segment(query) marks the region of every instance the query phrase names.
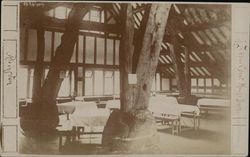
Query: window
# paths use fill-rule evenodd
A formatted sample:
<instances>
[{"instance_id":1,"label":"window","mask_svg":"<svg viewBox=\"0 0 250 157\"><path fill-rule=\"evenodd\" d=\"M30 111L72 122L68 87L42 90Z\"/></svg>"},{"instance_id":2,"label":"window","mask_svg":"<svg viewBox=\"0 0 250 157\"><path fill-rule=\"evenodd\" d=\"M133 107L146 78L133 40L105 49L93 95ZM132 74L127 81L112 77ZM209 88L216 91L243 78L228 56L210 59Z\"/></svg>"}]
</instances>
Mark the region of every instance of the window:
<instances>
[{"instance_id":1,"label":"window","mask_svg":"<svg viewBox=\"0 0 250 157\"><path fill-rule=\"evenodd\" d=\"M90 19L90 13L88 12L83 18L84 21L89 21Z\"/></svg>"},{"instance_id":2,"label":"window","mask_svg":"<svg viewBox=\"0 0 250 157\"><path fill-rule=\"evenodd\" d=\"M101 23L104 23L104 11L105 10L101 11Z\"/></svg>"},{"instance_id":3,"label":"window","mask_svg":"<svg viewBox=\"0 0 250 157\"><path fill-rule=\"evenodd\" d=\"M91 71L85 71L85 95L93 95L93 72Z\"/></svg>"},{"instance_id":4,"label":"window","mask_svg":"<svg viewBox=\"0 0 250 157\"><path fill-rule=\"evenodd\" d=\"M27 93L28 77L28 68L24 67L25 68L20 67L19 69L18 78L18 97L21 98L27 98Z\"/></svg>"},{"instance_id":5,"label":"window","mask_svg":"<svg viewBox=\"0 0 250 157\"><path fill-rule=\"evenodd\" d=\"M90 13L90 21L96 22L100 22L101 18L100 15L100 11L98 10L91 10Z\"/></svg>"},{"instance_id":6,"label":"window","mask_svg":"<svg viewBox=\"0 0 250 157\"><path fill-rule=\"evenodd\" d=\"M66 71L65 75L64 75L60 77L64 77L59 91L58 96L59 97L70 96L70 78L69 71Z\"/></svg>"},{"instance_id":7,"label":"window","mask_svg":"<svg viewBox=\"0 0 250 157\"><path fill-rule=\"evenodd\" d=\"M74 71L72 70L67 70L67 71L60 74L60 77L64 78L63 79L63 80L58 93L58 97L64 97L74 95ZM50 70L46 68L44 74L44 79L46 79L47 75L49 71Z\"/></svg>"},{"instance_id":8,"label":"window","mask_svg":"<svg viewBox=\"0 0 250 157\"><path fill-rule=\"evenodd\" d=\"M58 6L60 7L56 7L55 10L55 18L62 19L66 19L67 17L67 8L66 7Z\"/></svg>"},{"instance_id":9,"label":"window","mask_svg":"<svg viewBox=\"0 0 250 157\"><path fill-rule=\"evenodd\" d=\"M84 40L84 39L82 35L79 36L78 44L78 48L79 46L78 51L78 61L79 63L83 63L83 52L84 54L83 46L84 42L83 44Z\"/></svg>"},{"instance_id":10,"label":"window","mask_svg":"<svg viewBox=\"0 0 250 157\"><path fill-rule=\"evenodd\" d=\"M104 11L100 11L100 10L96 8L91 8L93 9L89 11L83 18L84 21L101 22L104 23Z\"/></svg>"},{"instance_id":11,"label":"window","mask_svg":"<svg viewBox=\"0 0 250 157\"><path fill-rule=\"evenodd\" d=\"M158 72L156 75L156 91L160 91L160 74Z\"/></svg>"},{"instance_id":12,"label":"window","mask_svg":"<svg viewBox=\"0 0 250 157\"><path fill-rule=\"evenodd\" d=\"M117 40L115 42L115 65L119 65L119 50L120 42L121 41Z\"/></svg>"},{"instance_id":13,"label":"window","mask_svg":"<svg viewBox=\"0 0 250 157\"><path fill-rule=\"evenodd\" d=\"M32 98L33 83L34 69L35 68L31 68L30 70L29 68L28 75L28 98Z\"/></svg>"},{"instance_id":14,"label":"window","mask_svg":"<svg viewBox=\"0 0 250 157\"><path fill-rule=\"evenodd\" d=\"M76 61L76 45L75 43L72 56L70 61L71 63L75 63Z\"/></svg>"},{"instance_id":15,"label":"window","mask_svg":"<svg viewBox=\"0 0 250 157\"><path fill-rule=\"evenodd\" d=\"M212 80L210 78L206 78L206 87L211 87L212 85Z\"/></svg>"},{"instance_id":16,"label":"window","mask_svg":"<svg viewBox=\"0 0 250 157\"><path fill-rule=\"evenodd\" d=\"M113 71L105 71L104 74L104 85L105 87L104 91L104 95L112 95L113 93L113 83L114 79L113 75Z\"/></svg>"},{"instance_id":17,"label":"window","mask_svg":"<svg viewBox=\"0 0 250 157\"><path fill-rule=\"evenodd\" d=\"M28 44L28 48L27 57L29 58L26 58L30 61L34 61L36 60L37 52L37 37L36 30L29 30Z\"/></svg>"},{"instance_id":18,"label":"window","mask_svg":"<svg viewBox=\"0 0 250 157\"><path fill-rule=\"evenodd\" d=\"M177 85L177 80L174 78L173 77L171 84L172 82L172 87L171 87L173 91L177 91L178 90Z\"/></svg>"},{"instance_id":19,"label":"window","mask_svg":"<svg viewBox=\"0 0 250 157\"><path fill-rule=\"evenodd\" d=\"M94 37L86 37L86 63L92 63L93 65L94 61L94 41L95 43Z\"/></svg>"},{"instance_id":20,"label":"window","mask_svg":"<svg viewBox=\"0 0 250 157\"><path fill-rule=\"evenodd\" d=\"M82 96L83 95L82 90L83 92L83 81L77 81L77 96Z\"/></svg>"},{"instance_id":21,"label":"window","mask_svg":"<svg viewBox=\"0 0 250 157\"><path fill-rule=\"evenodd\" d=\"M192 94L193 92L197 92L197 79L193 78L191 80L191 90Z\"/></svg>"},{"instance_id":22,"label":"window","mask_svg":"<svg viewBox=\"0 0 250 157\"><path fill-rule=\"evenodd\" d=\"M84 74L83 73L83 67L78 67L78 74L77 72L78 76L78 80L79 79L83 78Z\"/></svg>"},{"instance_id":23,"label":"window","mask_svg":"<svg viewBox=\"0 0 250 157\"><path fill-rule=\"evenodd\" d=\"M94 73L94 95L103 95L103 71L101 70L95 70Z\"/></svg>"},{"instance_id":24,"label":"window","mask_svg":"<svg viewBox=\"0 0 250 157\"><path fill-rule=\"evenodd\" d=\"M113 40L109 39L107 39L107 64L112 65L113 65L113 52L114 54L113 47Z\"/></svg>"},{"instance_id":25,"label":"window","mask_svg":"<svg viewBox=\"0 0 250 157\"><path fill-rule=\"evenodd\" d=\"M168 78L162 78L162 90L165 91L163 90L168 91L170 90L170 83Z\"/></svg>"},{"instance_id":26,"label":"window","mask_svg":"<svg viewBox=\"0 0 250 157\"><path fill-rule=\"evenodd\" d=\"M97 52L97 62L96 60L97 64L104 64L104 45L105 41L104 43L104 38L97 38L96 50Z\"/></svg>"},{"instance_id":27,"label":"window","mask_svg":"<svg viewBox=\"0 0 250 157\"><path fill-rule=\"evenodd\" d=\"M203 78L199 78L198 81L198 92L204 92L204 79Z\"/></svg>"},{"instance_id":28,"label":"window","mask_svg":"<svg viewBox=\"0 0 250 157\"><path fill-rule=\"evenodd\" d=\"M56 49L60 44L61 42L61 38L63 34L64 33L59 32L55 32L54 46L55 51Z\"/></svg>"},{"instance_id":29,"label":"window","mask_svg":"<svg viewBox=\"0 0 250 157\"><path fill-rule=\"evenodd\" d=\"M52 37L52 32L46 31L45 34L45 50L44 57L44 61L50 61L51 57L51 48L52 44L51 46L52 41L51 43Z\"/></svg>"},{"instance_id":30,"label":"window","mask_svg":"<svg viewBox=\"0 0 250 157\"><path fill-rule=\"evenodd\" d=\"M120 75L119 71L115 71L114 74L114 93L115 95L119 95L120 93Z\"/></svg>"},{"instance_id":31,"label":"window","mask_svg":"<svg viewBox=\"0 0 250 157\"><path fill-rule=\"evenodd\" d=\"M151 91L155 91L156 90L155 87L156 86L155 83L156 85L155 81L155 77L153 77L152 85L151 90Z\"/></svg>"},{"instance_id":32,"label":"window","mask_svg":"<svg viewBox=\"0 0 250 157\"><path fill-rule=\"evenodd\" d=\"M105 71L101 70L86 70L85 73L85 95L88 96L93 95L97 96L108 95L119 95L120 93L120 78L119 71L109 70Z\"/></svg>"},{"instance_id":33,"label":"window","mask_svg":"<svg viewBox=\"0 0 250 157\"><path fill-rule=\"evenodd\" d=\"M71 82L70 89L70 94L71 96L75 96L76 92L75 94L74 88L75 80L75 74L73 69L71 72L71 77L70 84Z\"/></svg>"},{"instance_id":34,"label":"window","mask_svg":"<svg viewBox=\"0 0 250 157\"><path fill-rule=\"evenodd\" d=\"M212 93L212 82L211 78L206 78L206 92L208 93Z\"/></svg>"},{"instance_id":35,"label":"window","mask_svg":"<svg viewBox=\"0 0 250 157\"><path fill-rule=\"evenodd\" d=\"M213 83L215 87L219 87L220 85L220 81L219 80L215 78L213 81L215 81Z\"/></svg>"}]
</instances>

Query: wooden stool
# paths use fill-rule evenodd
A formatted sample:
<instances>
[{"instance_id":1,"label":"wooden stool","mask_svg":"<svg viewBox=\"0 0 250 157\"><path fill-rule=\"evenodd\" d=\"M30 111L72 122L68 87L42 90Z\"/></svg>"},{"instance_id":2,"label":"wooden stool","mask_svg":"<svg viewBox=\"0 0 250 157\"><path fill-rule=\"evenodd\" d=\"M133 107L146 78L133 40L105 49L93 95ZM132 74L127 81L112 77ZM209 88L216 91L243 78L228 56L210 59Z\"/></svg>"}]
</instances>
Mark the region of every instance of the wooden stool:
<instances>
[{"instance_id":1,"label":"wooden stool","mask_svg":"<svg viewBox=\"0 0 250 157\"><path fill-rule=\"evenodd\" d=\"M194 130L199 130L200 124L200 115L198 115L192 112L184 112L180 115L183 117L189 118L193 118L194 126Z\"/></svg>"},{"instance_id":2,"label":"wooden stool","mask_svg":"<svg viewBox=\"0 0 250 157\"><path fill-rule=\"evenodd\" d=\"M77 134L76 132L78 139L80 139L80 135L84 133L84 127L82 127L78 126L77 128L77 132L76 130Z\"/></svg>"},{"instance_id":3,"label":"wooden stool","mask_svg":"<svg viewBox=\"0 0 250 157\"><path fill-rule=\"evenodd\" d=\"M72 137L72 127L65 127L59 126L61 127L57 127L57 128L59 135L59 152L63 151L62 150L62 141L64 135L66 137L66 141L71 141Z\"/></svg>"},{"instance_id":4,"label":"wooden stool","mask_svg":"<svg viewBox=\"0 0 250 157\"><path fill-rule=\"evenodd\" d=\"M180 117L175 115L169 115L163 114L163 123L164 123L168 122L166 123L170 124L172 130L172 134L179 134L177 133L181 132Z\"/></svg>"}]
</instances>

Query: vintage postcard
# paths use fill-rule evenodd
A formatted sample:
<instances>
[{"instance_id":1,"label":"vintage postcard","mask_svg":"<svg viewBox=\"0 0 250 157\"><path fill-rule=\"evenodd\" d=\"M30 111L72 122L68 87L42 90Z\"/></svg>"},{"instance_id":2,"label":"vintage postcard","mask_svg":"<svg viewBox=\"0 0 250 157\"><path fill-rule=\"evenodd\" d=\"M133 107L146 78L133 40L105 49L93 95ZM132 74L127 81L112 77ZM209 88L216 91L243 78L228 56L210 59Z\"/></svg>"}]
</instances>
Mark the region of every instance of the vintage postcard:
<instances>
[{"instance_id":1,"label":"vintage postcard","mask_svg":"<svg viewBox=\"0 0 250 157\"><path fill-rule=\"evenodd\" d=\"M248 3L158 2L128 1L120 2L110 1L5 1L1 5L1 89L0 128L0 156L44 156L111 155L134 156L139 155L158 156L248 156L249 100L249 48L250 8Z\"/></svg>"}]
</instances>

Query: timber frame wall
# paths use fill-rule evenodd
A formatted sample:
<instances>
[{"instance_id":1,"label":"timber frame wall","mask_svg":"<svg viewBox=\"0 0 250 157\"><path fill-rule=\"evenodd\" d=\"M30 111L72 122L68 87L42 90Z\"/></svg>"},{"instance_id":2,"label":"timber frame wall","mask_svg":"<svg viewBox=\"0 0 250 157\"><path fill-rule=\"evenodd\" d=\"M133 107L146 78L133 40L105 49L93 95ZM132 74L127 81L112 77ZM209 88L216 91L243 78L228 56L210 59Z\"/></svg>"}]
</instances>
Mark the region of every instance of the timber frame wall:
<instances>
[{"instance_id":1,"label":"timber frame wall","mask_svg":"<svg viewBox=\"0 0 250 157\"><path fill-rule=\"evenodd\" d=\"M103 6L100 4L90 9L89 13L85 16L80 28L78 41L75 46L75 51L69 64L65 65L69 71L69 75L73 73L74 77L70 77L70 80L74 79L74 86L71 82L70 92L73 89L75 95L85 95L85 71L92 71L93 75L95 70L103 70L103 77L105 77L105 71L112 71L114 73L119 72L119 43L120 39L119 30L119 4L112 4ZM213 60L218 59L217 65L221 65L223 61L222 53L211 53L217 49L220 51L227 42L210 46L205 44L196 48L190 47L198 42L193 40L195 39L199 42L207 43L216 40L221 42L219 36L214 33L210 28L223 26L227 19L222 19L220 23L216 22L220 20L212 20L211 23L197 24L196 18L195 16L199 15L201 20L203 17L199 14L193 14L193 10L198 8L201 6L183 5L174 5L174 17L179 14L181 15L178 19L184 19L184 23L189 23L189 26L185 26L185 27L177 22L179 31L178 36L181 44L182 43L181 38L186 37L191 38L192 34L195 38L188 41L184 46L192 51L190 55L191 92L195 93L216 94L227 91L229 85L221 83L217 76L217 72L211 73L215 67L212 63L208 64L207 60ZM175 74L169 48L171 44L169 44L169 36L166 35L162 44L162 48L159 60L157 71L153 85L152 90L160 92L178 92ZM43 24L43 28L45 29L45 56L43 64L45 76L45 69L49 68L51 58L54 56L55 49L56 49L60 42L60 37L64 30L63 25L70 9L66 8L64 17L57 18L57 11L63 7L59 5L58 7L52 9L50 13L52 18L52 22ZM34 66L37 51L36 48L36 37L33 35L36 34L36 30L31 27L23 27L21 26L21 42L20 67L28 68L28 83L32 73L31 71ZM138 29L140 25L143 16L143 12L145 9L145 5L133 3L133 9L135 24L135 28ZM93 46L90 53L87 49L88 43L86 43L89 38L93 41ZM98 49L98 40L104 40L102 50ZM180 53L182 63L185 57L183 52ZM202 29L210 29L210 31L202 33ZM215 39L206 37L211 37L211 33L213 34ZM208 16L210 11L213 12L213 9L208 9ZM31 95L28 92L29 88L27 86L27 95ZM81 84L82 88L78 88L78 84ZM87 58L92 58L91 63ZM193 31L198 29L198 33ZM103 50L103 54L98 53ZM93 90L95 85L93 80ZM114 93L115 89L113 90L113 94L117 94L119 93ZM202 57L205 54L207 58ZM225 62L229 58L225 58ZM223 30L217 29L221 32ZM101 55L103 58L99 59ZM114 89L115 84L114 82L113 86ZM27 85L30 86L29 82Z\"/></svg>"}]
</instances>

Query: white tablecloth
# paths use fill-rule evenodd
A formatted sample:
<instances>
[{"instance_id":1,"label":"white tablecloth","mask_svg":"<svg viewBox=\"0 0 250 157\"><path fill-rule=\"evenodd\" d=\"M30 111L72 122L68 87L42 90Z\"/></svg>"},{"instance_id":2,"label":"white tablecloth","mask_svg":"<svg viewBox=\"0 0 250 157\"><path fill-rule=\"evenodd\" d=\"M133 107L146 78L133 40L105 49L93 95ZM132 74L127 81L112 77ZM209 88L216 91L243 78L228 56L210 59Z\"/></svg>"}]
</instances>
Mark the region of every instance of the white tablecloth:
<instances>
[{"instance_id":1,"label":"white tablecloth","mask_svg":"<svg viewBox=\"0 0 250 157\"><path fill-rule=\"evenodd\" d=\"M97 107L95 102L89 102L75 101L71 101L73 102L69 102L57 104L59 114L60 113L72 114L76 109L76 106L80 106L77 108L85 108L89 109L91 108L96 109Z\"/></svg>"},{"instance_id":2,"label":"white tablecloth","mask_svg":"<svg viewBox=\"0 0 250 157\"><path fill-rule=\"evenodd\" d=\"M199 115L200 111L198 107L199 106L188 105L182 104L178 104L178 103L175 97L159 96L152 96L150 99L149 106L149 110L155 114L161 114L174 115L179 116L184 112L192 112L197 115Z\"/></svg>"},{"instance_id":3,"label":"white tablecloth","mask_svg":"<svg viewBox=\"0 0 250 157\"><path fill-rule=\"evenodd\" d=\"M79 110L77 105L76 110L71 116L71 119L70 119L73 126L82 126L86 127L86 126L90 127L97 126L105 126L110 114L110 110L106 109L101 109L103 108L97 109L89 108L83 109L83 108Z\"/></svg>"},{"instance_id":4,"label":"white tablecloth","mask_svg":"<svg viewBox=\"0 0 250 157\"><path fill-rule=\"evenodd\" d=\"M212 99L206 98L202 98L198 100L197 105L200 107L204 106L219 107L229 107L230 105L230 101L227 99Z\"/></svg>"}]
</instances>

